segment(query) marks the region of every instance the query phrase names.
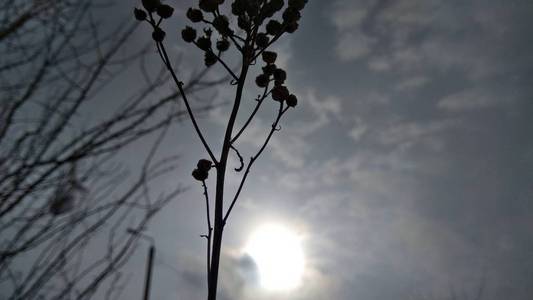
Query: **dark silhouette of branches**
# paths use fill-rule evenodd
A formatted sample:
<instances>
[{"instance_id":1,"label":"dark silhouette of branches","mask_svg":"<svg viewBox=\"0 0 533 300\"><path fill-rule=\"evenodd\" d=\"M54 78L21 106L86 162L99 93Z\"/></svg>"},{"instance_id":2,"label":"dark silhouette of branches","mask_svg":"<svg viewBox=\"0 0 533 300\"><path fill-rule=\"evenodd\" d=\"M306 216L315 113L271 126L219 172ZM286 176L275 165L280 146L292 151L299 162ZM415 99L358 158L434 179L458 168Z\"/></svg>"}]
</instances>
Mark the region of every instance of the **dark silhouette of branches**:
<instances>
[{"instance_id":1,"label":"dark silhouette of branches","mask_svg":"<svg viewBox=\"0 0 533 300\"><path fill-rule=\"evenodd\" d=\"M297 106L297 97L290 93L285 84L287 73L275 64L277 54L269 49L281 36L295 32L298 28L301 13L308 0L289 0L287 6L283 0L235 0L228 4L228 9L219 9L226 1L212 0L198 0L198 8L192 7L187 10L186 16L193 23L199 23L205 28L200 36L192 26L186 26L182 31L182 37L185 42L195 45L204 55L204 62L207 67L219 64L232 80L230 84L235 93L230 115L227 119L225 133L222 140L222 149L218 159L214 154L200 127L190 106L186 91L179 77L181 73L171 64L164 42L166 34L161 25L164 20L172 17L174 9L158 0L142 0L143 8L134 8L134 15L137 20L148 23L152 30L152 38L155 42L158 53L180 94L195 131L210 159L200 159L196 168L191 175L202 183L206 204L208 233L202 236L207 239L208 300L216 300L218 275L224 227L236 203L253 164L264 151L274 132L280 131L279 122L290 107ZM264 101L268 96L278 103L279 108L264 142L246 165L237 145L238 140L250 125ZM256 99L257 104L240 129L235 132L237 119L243 98L247 77L250 71L257 63L260 56L265 64L255 82L264 92ZM228 209L224 209L224 196L226 169L230 150L234 151L241 164L235 171L239 172L245 169L240 183ZM216 177L213 224L211 222L211 214L209 202L207 183L209 172L213 167L216 171ZM236 71L229 67L223 56L232 46L236 49L232 51L239 59L240 64ZM231 15L224 15L222 11L231 11ZM237 22L232 23L229 18L234 18Z\"/></svg>"},{"instance_id":2,"label":"dark silhouette of branches","mask_svg":"<svg viewBox=\"0 0 533 300\"><path fill-rule=\"evenodd\" d=\"M153 51L150 46L127 52L124 47L138 27L137 23L127 20L112 20L113 27L102 28L102 17L110 5L89 0L35 0L31 1L1 1L0 32L0 299L90 299L103 285L108 287L105 297L111 299L123 290L121 267L125 265L135 248L139 235L127 234L127 227L141 233L157 212L183 191L180 187L156 193L150 188L176 168L177 156L162 156L159 150L170 126L189 116L193 108L182 109L180 98L225 82L227 78L206 80L206 70L192 74L185 84L165 95L154 93L170 79L162 69L155 73L146 63L146 56ZM120 99L102 99L103 92L113 81L127 75L126 71L135 66L140 68L144 81L118 93ZM135 162L131 168L120 164L125 151L130 151L135 146ZM211 107L209 103L195 109L197 114Z\"/></svg>"}]
</instances>

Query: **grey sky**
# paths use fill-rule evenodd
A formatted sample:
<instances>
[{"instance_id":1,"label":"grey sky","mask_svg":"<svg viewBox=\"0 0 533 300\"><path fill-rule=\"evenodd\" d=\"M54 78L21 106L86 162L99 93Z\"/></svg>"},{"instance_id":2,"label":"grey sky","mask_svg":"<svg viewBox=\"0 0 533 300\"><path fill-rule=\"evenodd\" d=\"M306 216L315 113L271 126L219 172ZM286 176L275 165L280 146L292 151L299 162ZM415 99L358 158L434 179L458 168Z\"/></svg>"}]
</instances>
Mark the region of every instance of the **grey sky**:
<instances>
[{"instance_id":1,"label":"grey sky","mask_svg":"<svg viewBox=\"0 0 533 300\"><path fill-rule=\"evenodd\" d=\"M353 299L376 300L401 299L450 299L454 292L462 299L472 299L484 283L483 300L530 299L533 291L533 123L530 118L533 113L533 1L451 0L342 0L328 1L310 0L304 12L300 30L278 46L289 73L288 85L299 94L300 103L283 121L268 150L254 169L225 235L221 299ZM187 124L183 124L169 150L183 155L183 171L177 180L190 187L189 191L160 214L150 231L157 241L159 253L154 276L154 299L204 299L206 294L203 232L205 225L201 188L188 176L202 150ZM267 220L277 220L290 225L303 234L307 268L302 288L287 294L263 294L253 281L253 263L238 254L253 227ZM240 145L246 151L257 145L270 123L270 108L266 108ZM200 121L214 140L229 108L222 107ZM129 283L141 287L144 253L138 250L131 270L138 270ZM127 289L125 299L139 296L136 291ZM175 51L190 51L178 40ZM221 88L218 95L223 98L228 92ZM139 32L139 40L150 37ZM177 10L176 14L180 19L185 13ZM179 8L187 5L171 1ZM258 92L250 91L250 100Z\"/></svg>"}]
</instances>

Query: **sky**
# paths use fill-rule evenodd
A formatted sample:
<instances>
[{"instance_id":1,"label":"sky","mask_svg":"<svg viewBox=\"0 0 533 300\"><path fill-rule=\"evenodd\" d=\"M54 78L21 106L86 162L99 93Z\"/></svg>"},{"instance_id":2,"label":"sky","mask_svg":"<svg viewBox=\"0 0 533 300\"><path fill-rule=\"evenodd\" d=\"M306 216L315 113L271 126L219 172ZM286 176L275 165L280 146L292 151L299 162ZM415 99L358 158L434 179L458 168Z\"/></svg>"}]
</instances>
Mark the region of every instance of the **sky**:
<instances>
[{"instance_id":1,"label":"sky","mask_svg":"<svg viewBox=\"0 0 533 300\"><path fill-rule=\"evenodd\" d=\"M299 30L277 44L280 63L288 72L288 86L299 96L299 104L286 115L267 150L252 170L247 184L225 231L220 284L220 299L336 299L340 300L437 299L475 299L479 292L483 300L510 299L531 299L533 292L533 125L531 118L533 111L533 2L526 0L440 0L310 0L304 11ZM183 168L176 177L188 190L160 213L147 232L156 239L157 248L153 292L153 299L205 299L205 241L198 236L206 229L201 186L189 176L199 158L206 157L189 124L183 123L175 132L167 150L183 156ZM306 268L300 286L290 292L267 292L257 282L257 265L242 250L254 229L267 222L283 223L301 236ZM272 121L275 105L266 106L238 145L247 157L261 141ZM218 145L230 106L221 106L199 120L209 141ZM133 275L123 297L127 299L140 296L145 253L141 247L127 268ZM192 48L180 41L172 40L171 53L187 55ZM231 99L230 85L218 87L214 102ZM186 2L170 1L176 8L175 22L182 24ZM250 83L243 111L249 110L258 91ZM229 191L234 190L238 177L229 176ZM140 41L150 36L141 30L135 38ZM201 63L200 57L192 55L189 64Z\"/></svg>"}]
</instances>

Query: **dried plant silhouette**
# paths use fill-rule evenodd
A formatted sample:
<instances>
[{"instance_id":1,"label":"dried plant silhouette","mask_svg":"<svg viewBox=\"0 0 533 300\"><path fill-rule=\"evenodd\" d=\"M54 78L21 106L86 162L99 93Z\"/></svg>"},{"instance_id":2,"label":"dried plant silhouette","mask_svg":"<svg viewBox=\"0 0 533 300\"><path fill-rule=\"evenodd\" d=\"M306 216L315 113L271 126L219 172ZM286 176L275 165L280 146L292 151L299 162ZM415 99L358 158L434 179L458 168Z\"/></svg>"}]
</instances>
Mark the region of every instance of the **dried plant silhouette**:
<instances>
[{"instance_id":1,"label":"dried plant silhouette","mask_svg":"<svg viewBox=\"0 0 533 300\"><path fill-rule=\"evenodd\" d=\"M230 115L227 119L225 133L222 139L222 148L219 158L214 154L197 121L193 111L179 71L172 66L165 44L166 33L162 27L163 21L171 17L174 11L172 7L157 0L142 0L143 8L134 8L134 15L137 20L147 22L153 29L152 38L155 42L161 59L171 75L185 105L195 131L208 155L208 159L200 159L192 174L194 178L202 183L206 204L207 232L204 236L207 240L208 300L216 300L219 268L224 227L237 201L253 165L264 151L273 134L280 129L279 122L288 109L297 106L297 97L290 93L285 83L287 76L286 71L275 65L277 53L268 49L284 35L297 31L302 9L306 6L306 0L289 0L287 4L282 0L236 0L229 4L222 0L198 0L198 8L192 7L187 10L186 17L203 29L200 33L191 26L186 26L181 32L182 41L193 44L204 56L204 63L208 67L218 64L231 76L231 86L235 91ZM253 120L261 106L270 97L278 108L271 127L266 134L265 140L256 152L246 161L238 149L238 141ZM243 124L238 128L236 122L243 99L245 84L250 71L261 59L264 63L261 74L255 78L255 83L263 91L256 101L255 108L251 111ZM225 201L224 196L228 158L232 150L241 163L234 171L243 173L235 194L229 201ZM214 217L212 222L212 206L208 194L207 181L209 173L213 168L216 172L214 206ZM229 52L239 57L238 71L234 71L228 64L224 57Z\"/></svg>"},{"instance_id":2,"label":"dried plant silhouette","mask_svg":"<svg viewBox=\"0 0 533 300\"><path fill-rule=\"evenodd\" d=\"M179 100L183 93L191 93L212 87L228 79L206 80L206 71L193 74L179 92L153 93L170 79L163 68L154 74L146 64L147 56L152 48L150 44L135 52L127 52L124 48L139 24L130 18L102 23L110 3L90 0L44 0L40 1L1 1L0 36L0 299L90 299L101 288L106 299L117 298L125 283L121 270L135 249L140 235L126 232L141 233L159 210L183 191L177 186L171 190L155 193L151 188L162 177L170 174L176 167L176 157L166 157L158 152L169 126L188 117ZM102 99L102 91L125 75L125 71L133 67L139 67L146 81L128 90L113 94L123 98ZM118 162L135 146L135 166L127 167ZM209 104L200 104L197 109L201 112L209 108Z\"/></svg>"}]
</instances>

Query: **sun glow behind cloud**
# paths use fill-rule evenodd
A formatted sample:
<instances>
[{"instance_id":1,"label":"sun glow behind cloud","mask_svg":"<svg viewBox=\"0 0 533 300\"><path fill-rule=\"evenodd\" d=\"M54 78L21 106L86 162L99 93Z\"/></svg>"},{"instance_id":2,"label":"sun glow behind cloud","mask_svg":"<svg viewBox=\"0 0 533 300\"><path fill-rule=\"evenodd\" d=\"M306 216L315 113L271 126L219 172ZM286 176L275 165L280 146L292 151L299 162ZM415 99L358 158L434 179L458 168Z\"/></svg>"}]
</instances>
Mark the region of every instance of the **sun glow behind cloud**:
<instances>
[{"instance_id":1,"label":"sun glow behind cloud","mask_svg":"<svg viewBox=\"0 0 533 300\"><path fill-rule=\"evenodd\" d=\"M251 256L257 265L259 272L261 286L267 290L274 291L283 291L295 289L300 285L305 265L303 250L301 244L301 238L288 228L282 225L274 223L270 223L261 226L253 232L244 249L244 252Z\"/></svg>"}]
</instances>

